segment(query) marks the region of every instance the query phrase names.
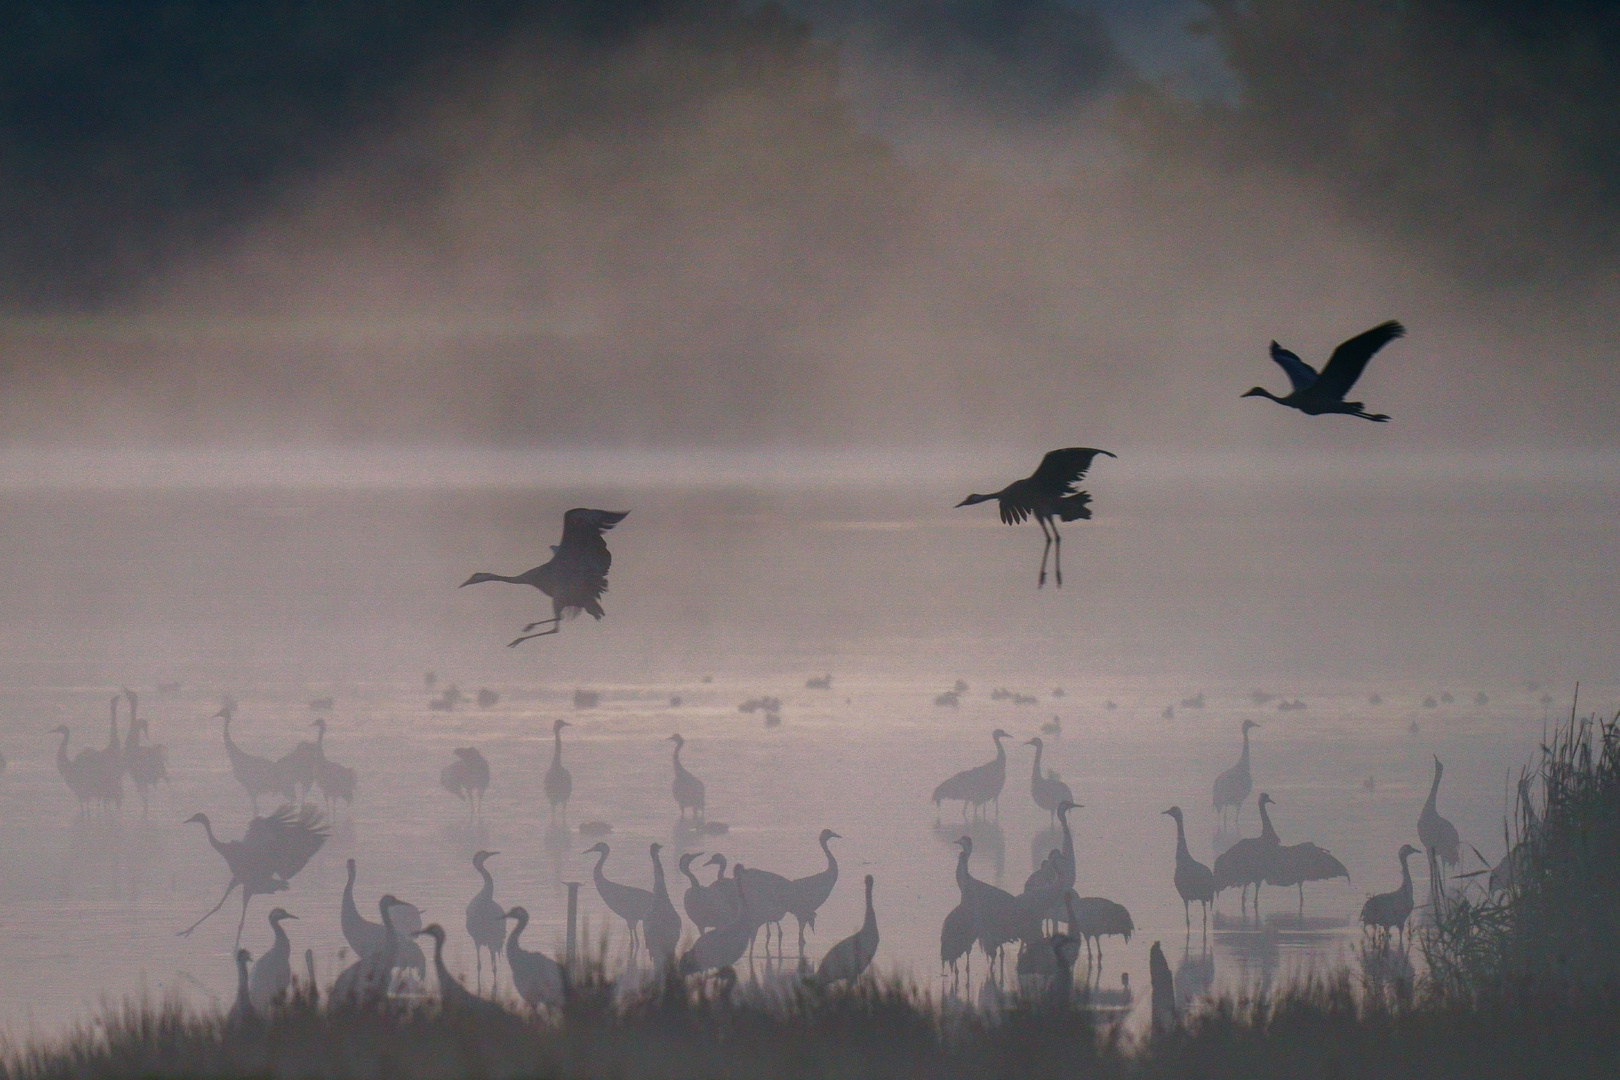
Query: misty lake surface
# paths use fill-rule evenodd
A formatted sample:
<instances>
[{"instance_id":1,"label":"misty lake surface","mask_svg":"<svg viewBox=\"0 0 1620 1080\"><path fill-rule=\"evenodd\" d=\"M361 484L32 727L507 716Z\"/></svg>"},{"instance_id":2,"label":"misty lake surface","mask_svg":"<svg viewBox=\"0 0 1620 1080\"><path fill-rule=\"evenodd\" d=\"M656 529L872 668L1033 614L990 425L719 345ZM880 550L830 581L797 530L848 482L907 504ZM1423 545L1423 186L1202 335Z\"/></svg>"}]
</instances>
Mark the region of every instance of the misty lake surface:
<instances>
[{"instance_id":1,"label":"misty lake surface","mask_svg":"<svg viewBox=\"0 0 1620 1080\"><path fill-rule=\"evenodd\" d=\"M311 947L324 985L348 962L338 918L346 858L357 858L362 913L390 890L447 925L451 969L473 978L463 910L480 885L469 856L492 848L497 901L531 911L527 947L561 948L567 881L583 882L581 914L622 958L626 935L595 895L580 822L611 822L609 878L650 888L649 842L659 841L677 907L680 851L712 852L793 877L822 869L817 832L834 827L841 879L808 938L811 962L861 923L863 874L875 874L880 967L940 992L939 927L958 899L953 840L974 836L973 874L1014 892L1058 838L1030 797L1031 736L1057 717L1044 759L1076 792L1077 890L1126 904L1138 928L1130 943L1107 938L1096 984L1113 992L1124 973L1145 1001L1148 945L1161 940L1182 988L1252 985L1359 961L1356 916L1365 896L1398 885L1397 847L1413 841L1435 754L1447 765L1438 805L1464 837L1464 873L1501 856L1505 789L1583 677L1582 708L1613 708L1614 469L1561 468L1509 478L1460 467L1441 485L1398 469L1347 471L1325 486L1299 473L1214 479L1166 467L1131 486L1096 470L1097 520L1065 526L1065 587L1035 590L1038 531L1001 527L990 507L950 510L966 491L994 488L1022 470L992 461L981 478L913 483L604 484L590 489L459 482L6 486L0 627L0 923L0 1019L13 1036L51 1033L126 995L178 993L195 1003L231 1000L236 898L187 939L175 935L216 901L229 873L188 815L207 811L222 839L238 839L252 814L211 717L227 694L240 703L232 735L244 750L276 758L313 734L311 700L332 697L326 753L360 772L356 805L339 809L327 844L284 894L252 901L242 943L256 955L270 943L266 912L285 905L296 956ZM1241 720L1252 719L1254 793L1270 792L1283 842L1316 841L1344 861L1353 878L1307 886L1304 929L1278 920L1261 929L1186 932L1173 883L1173 803L1185 809L1194 856L1213 861L1212 779L1238 759ZM473 569L517 573L543 560L573 505L633 511L608 538L615 557L605 620L567 622L559 635L504 649L521 625L550 611L538 592L499 584L456 589ZM53 725L71 726L69 752L106 745L109 696L133 686L173 778L145 811L131 786L119 813L81 815L55 768ZM941 778L991 759L996 726L1013 733L999 817L964 826L959 807L929 802ZM677 825L667 736L678 730L723 835L695 837ZM480 819L438 785L439 771L467 744L491 760L494 780ZM565 827L552 826L541 784L559 717L575 788ZM428 700L453 683L469 698L488 687L499 703L433 712ZM765 695L782 699L780 726L737 706ZM1294 890L1265 889L1266 915L1293 916ZM954 709L933 702L959 678L970 686ZM1259 832L1252 795L1242 811L1243 835ZM576 708L579 689L599 694L595 708Z\"/></svg>"}]
</instances>

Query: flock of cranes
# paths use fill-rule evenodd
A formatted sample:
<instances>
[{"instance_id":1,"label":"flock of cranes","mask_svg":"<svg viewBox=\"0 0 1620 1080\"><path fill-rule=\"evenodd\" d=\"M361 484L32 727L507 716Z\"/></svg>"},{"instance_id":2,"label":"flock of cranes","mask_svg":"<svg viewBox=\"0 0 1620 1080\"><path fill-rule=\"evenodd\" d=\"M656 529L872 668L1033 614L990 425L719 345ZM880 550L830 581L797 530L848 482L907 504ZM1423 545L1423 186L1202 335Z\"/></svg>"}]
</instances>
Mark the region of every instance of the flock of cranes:
<instances>
[{"instance_id":1,"label":"flock of cranes","mask_svg":"<svg viewBox=\"0 0 1620 1080\"><path fill-rule=\"evenodd\" d=\"M66 725L59 725L49 733L62 736L55 756L59 773L80 804L81 810L93 808L106 812L122 806L125 775L129 776L141 797L144 812L148 809L149 790L168 779L165 746L141 743L142 736L150 736L148 722L138 715L138 695L127 688L111 698L109 741L103 749L84 748L71 758L66 750L72 733ZM121 742L117 725L120 701L127 701L130 715L126 735Z\"/></svg>"}]
</instances>

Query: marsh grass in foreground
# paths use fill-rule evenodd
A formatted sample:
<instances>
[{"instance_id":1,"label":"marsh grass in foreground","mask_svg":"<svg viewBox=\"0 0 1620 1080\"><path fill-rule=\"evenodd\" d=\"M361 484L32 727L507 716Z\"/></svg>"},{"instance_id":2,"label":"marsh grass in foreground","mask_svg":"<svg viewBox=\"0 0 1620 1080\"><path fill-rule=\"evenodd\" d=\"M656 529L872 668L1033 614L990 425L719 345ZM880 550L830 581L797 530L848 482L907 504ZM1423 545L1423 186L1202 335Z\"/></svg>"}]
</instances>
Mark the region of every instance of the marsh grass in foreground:
<instances>
[{"instance_id":1,"label":"marsh grass in foreground","mask_svg":"<svg viewBox=\"0 0 1620 1080\"><path fill-rule=\"evenodd\" d=\"M872 982L826 994L811 986L774 999L761 994L709 995L677 987L656 987L616 1005L605 986L585 987L560 1017L475 1020L429 1007L398 1005L372 1010L327 1010L298 997L258 1026L229 1028L220 1016L189 1013L175 1003L126 1005L61 1040L8 1053L2 1070L6 1079L159 1077L596 1078L991 1078L1348 1077L1413 1078L1582 1077L1620 1075L1620 1012L1612 1000L1587 994L1579 1002L1497 998L1488 1001L1406 1000L1360 989L1345 977L1305 982L1275 995L1217 999L1166 1035L1134 1039L1115 1027L1099 1027L1084 1010L1019 1002L994 1013L940 1007L912 987Z\"/></svg>"}]
</instances>

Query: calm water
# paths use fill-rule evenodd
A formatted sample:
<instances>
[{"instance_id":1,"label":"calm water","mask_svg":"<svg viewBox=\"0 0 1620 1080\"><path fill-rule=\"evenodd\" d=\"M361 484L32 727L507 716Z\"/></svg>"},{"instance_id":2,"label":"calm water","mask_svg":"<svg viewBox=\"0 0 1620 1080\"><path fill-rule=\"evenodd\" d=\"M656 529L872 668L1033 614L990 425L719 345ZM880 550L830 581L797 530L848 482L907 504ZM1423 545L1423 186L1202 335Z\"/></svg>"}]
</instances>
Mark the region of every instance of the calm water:
<instances>
[{"instance_id":1,"label":"calm water","mask_svg":"<svg viewBox=\"0 0 1620 1080\"><path fill-rule=\"evenodd\" d=\"M0 892L4 923L0 1016L13 1034L56 1030L110 995L178 990L195 1002L230 999L235 900L188 939L175 934L215 902L228 873L187 815L205 809L223 838L239 837L250 815L211 715L228 692L241 702L233 733L242 748L274 758L311 734L309 700L334 696L327 754L360 770L358 803L338 815L331 840L285 895L295 948L313 947L323 982L345 965L338 919L345 858L358 858L362 910L393 890L451 929L450 965L471 975L463 908L479 886L469 855L493 848L498 900L534 914L527 945L561 945L566 881L584 881L583 914L625 943L590 886L589 840L551 827L541 787L555 717L571 719L564 756L575 777L569 822L610 821L610 878L649 886L648 842L662 840L678 906L677 850L705 850L795 877L821 868L816 832L834 827L842 878L809 940L811 960L861 922L861 875L876 874L881 964L938 988L938 928L958 897L952 874L960 814L927 801L940 778L990 759L995 726L1015 734L998 822L974 824L974 875L1015 891L1054 839L1029 796L1030 735L1061 716L1045 760L1075 789L1079 891L1124 902L1139 927L1130 944L1109 938L1098 982L1111 990L1124 972L1145 996L1148 945L1159 939L1186 979L1233 985L1354 960L1362 898L1399 882L1394 850L1415 836L1434 753L1448 765L1440 809L1491 859L1500 855L1505 778L1540 742L1549 688L1565 712L1574 676L1592 678L1613 634L1571 612L1613 605L1615 559L1602 499L1577 485L1497 490L1487 499L1404 491L1390 511L1353 483L1342 498L1297 486L1263 502L1252 489L1207 490L1166 480L1068 533L1065 590L1034 591L1038 537L947 506L964 492L731 488L670 493L473 489L10 492L0 649ZM1255 792L1270 791L1283 841L1315 840L1343 859L1354 878L1306 888L1311 929L1232 933L1186 934L1172 883L1174 824L1159 811L1182 805L1196 856L1212 859L1211 781L1238 757L1240 720L1253 717ZM634 510L617 532L609 618L509 652L500 646L540 610L538 596L505 586L454 589L471 569L521 571L555 541L560 510L581 503ZM119 816L82 818L55 769L52 725L73 726L72 750L106 741L107 697L121 684L136 687L173 779L144 814L132 789ZM686 736L685 764L708 784L709 817L730 829L697 845L676 828L667 735ZM492 760L495 780L479 822L436 782L454 747L471 743ZM431 713L424 671L470 695L487 685L500 704ZM254 899L243 942L255 955L269 943L267 898ZM736 708L762 693L784 699L779 728ZM1295 713L1251 701L1255 686L1308 703ZM958 677L971 685L958 710L931 704ZM1266 890L1267 911L1293 912L1293 892ZM1033 706L990 700L1000 686L1038 698ZM1582 697L1603 708L1615 687L1589 684ZM575 710L575 688L599 691L598 708ZM832 690L807 690L805 678L831 672ZM1422 699L1450 691L1456 702L1427 709ZM1250 798L1244 834L1259 830Z\"/></svg>"}]
</instances>

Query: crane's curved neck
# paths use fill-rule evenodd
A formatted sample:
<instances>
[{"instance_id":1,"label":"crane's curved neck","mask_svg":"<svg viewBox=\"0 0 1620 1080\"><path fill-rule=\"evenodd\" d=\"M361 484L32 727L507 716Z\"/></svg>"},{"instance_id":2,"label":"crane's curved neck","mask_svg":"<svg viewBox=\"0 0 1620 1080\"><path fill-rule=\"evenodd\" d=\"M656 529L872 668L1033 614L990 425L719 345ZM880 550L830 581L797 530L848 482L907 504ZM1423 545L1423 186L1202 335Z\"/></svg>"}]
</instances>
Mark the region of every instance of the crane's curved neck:
<instances>
[{"instance_id":1,"label":"crane's curved neck","mask_svg":"<svg viewBox=\"0 0 1620 1080\"><path fill-rule=\"evenodd\" d=\"M492 875L484 861L480 861L475 867L483 879L483 886L479 893L479 897L486 900L493 899L494 883Z\"/></svg>"},{"instance_id":2,"label":"crane's curved neck","mask_svg":"<svg viewBox=\"0 0 1620 1080\"><path fill-rule=\"evenodd\" d=\"M239 952L237 956L237 963L239 980L238 993L238 1003L250 1000L248 959Z\"/></svg>"},{"instance_id":3,"label":"crane's curved neck","mask_svg":"<svg viewBox=\"0 0 1620 1080\"><path fill-rule=\"evenodd\" d=\"M820 845L826 857L828 865L826 869L836 871L837 867L837 861L830 848L830 842L832 838L830 836L820 841Z\"/></svg>"},{"instance_id":4,"label":"crane's curved neck","mask_svg":"<svg viewBox=\"0 0 1620 1080\"><path fill-rule=\"evenodd\" d=\"M492 573L481 572L473 574L466 584L473 584L493 581L509 583L528 584L528 580L522 576L510 576Z\"/></svg>"},{"instance_id":5,"label":"crane's curved neck","mask_svg":"<svg viewBox=\"0 0 1620 1080\"><path fill-rule=\"evenodd\" d=\"M593 871L594 878L599 884L605 877L604 870L605 862L609 854L608 850L605 849L598 852L598 861Z\"/></svg>"},{"instance_id":6,"label":"crane's curved neck","mask_svg":"<svg viewBox=\"0 0 1620 1080\"><path fill-rule=\"evenodd\" d=\"M1242 740L1243 744L1240 759L1240 766L1245 770L1249 769L1250 761L1250 750L1249 729L1245 727L1242 733Z\"/></svg>"},{"instance_id":7,"label":"crane's curved neck","mask_svg":"<svg viewBox=\"0 0 1620 1080\"><path fill-rule=\"evenodd\" d=\"M1267 810L1268 803L1262 802L1258 804L1263 827L1262 832L1262 838L1272 843L1280 843L1280 839L1274 829Z\"/></svg>"},{"instance_id":8,"label":"crane's curved neck","mask_svg":"<svg viewBox=\"0 0 1620 1080\"><path fill-rule=\"evenodd\" d=\"M66 750L70 735L69 730L65 729L61 732L61 740L57 752L57 761L59 768L67 767L70 763Z\"/></svg>"},{"instance_id":9,"label":"crane's curved neck","mask_svg":"<svg viewBox=\"0 0 1620 1080\"><path fill-rule=\"evenodd\" d=\"M561 763L562 748L561 735L561 728L557 726L554 730L554 754L552 763L554 767Z\"/></svg>"},{"instance_id":10,"label":"crane's curved neck","mask_svg":"<svg viewBox=\"0 0 1620 1080\"><path fill-rule=\"evenodd\" d=\"M1002 741L1005 736L994 736L993 740L995 744L997 753L997 762L1004 766L1006 759L1006 751Z\"/></svg>"},{"instance_id":11,"label":"crane's curved neck","mask_svg":"<svg viewBox=\"0 0 1620 1080\"><path fill-rule=\"evenodd\" d=\"M871 930L876 928L875 910L873 902L873 884L867 884L865 892L865 917L863 930Z\"/></svg>"},{"instance_id":12,"label":"crane's curved neck","mask_svg":"<svg viewBox=\"0 0 1620 1080\"><path fill-rule=\"evenodd\" d=\"M1178 815L1174 818L1177 830L1177 853L1181 856L1191 856L1187 843L1185 835L1184 823L1182 817Z\"/></svg>"},{"instance_id":13,"label":"crane's curved neck","mask_svg":"<svg viewBox=\"0 0 1620 1080\"><path fill-rule=\"evenodd\" d=\"M1043 751L1043 744L1035 743L1035 755L1032 770L1032 781L1038 783L1041 779L1041 763Z\"/></svg>"},{"instance_id":14,"label":"crane's curved neck","mask_svg":"<svg viewBox=\"0 0 1620 1080\"><path fill-rule=\"evenodd\" d=\"M118 726L118 705L120 698L116 696L111 699L110 714L110 744L114 749L119 745Z\"/></svg>"},{"instance_id":15,"label":"crane's curved neck","mask_svg":"<svg viewBox=\"0 0 1620 1080\"><path fill-rule=\"evenodd\" d=\"M1073 866L1075 851L1072 833L1067 821L1068 808L1059 813L1059 820L1064 838L1064 855L1068 859L1070 867Z\"/></svg>"},{"instance_id":16,"label":"crane's curved neck","mask_svg":"<svg viewBox=\"0 0 1620 1080\"><path fill-rule=\"evenodd\" d=\"M654 893L656 897L668 897L667 883L661 861L661 855L657 852L653 852L651 857L653 865Z\"/></svg>"},{"instance_id":17,"label":"crane's curved neck","mask_svg":"<svg viewBox=\"0 0 1620 1080\"><path fill-rule=\"evenodd\" d=\"M718 855L716 864L717 870L715 884L720 884L726 878L727 860L723 855Z\"/></svg>"},{"instance_id":18,"label":"crane's curved neck","mask_svg":"<svg viewBox=\"0 0 1620 1080\"><path fill-rule=\"evenodd\" d=\"M282 921L278 919L272 922L272 929L275 936L275 942L273 948L288 952L290 953L290 939L282 925Z\"/></svg>"},{"instance_id":19,"label":"crane's curved neck","mask_svg":"<svg viewBox=\"0 0 1620 1080\"><path fill-rule=\"evenodd\" d=\"M1408 861L1412 852L1407 852L1401 856L1402 874L1402 882L1400 890L1405 896L1411 896L1413 889L1413 884Z\"/></svg>"},{"instance_id":20,"label":"crane's curved neck","mask_svg":"<svg viewBox=\"0 0 1620 1080\"><path fill-rule=\"evenodd\" d=\"M1430 789L1426 804L1426 808L1432 811L1436 808L1438 788L1441 782L1442 773L1442 769L1438 761L1435 767Z\"/></svg>"},{"instance_id":21,"label":"crane's curved neck","mask_svg":"<svg viewBox=\"0 0 1620 1080\"><path fill-rule=\"evenodd\" d=\"M674 767L680 771L682 767L680 758L684 743L678 742L674 744L673 757L673 761Z\"/></svg>"},{"instance_id":22,"label":"crane's curved neck","mask_svg":"<svg viewBox=\"0 0 1620 1080\"><path fill-rule=\"evenodd\" d=\"M971 852L968 848L964 847L959 855L956 872L956 878L960 888L965 892L968 885L972 880L968 865Z\"/></svg>"},{"instance_id":23,"label":"crane's curved neck","mask_svg":"<svg viewBox=\"0 0 1620 1080\"><path fill-rule=\"evenodd\" d=\"M211 846L222 853L226 850L225 845L218 841L212 829L211 822L208 818L204 817L201 822L205 829L206 834Z\"/></svg>"},{"instance_id":24,"label":"crane's curved neck","mask_svg":"<svg viewBox=\"0 0 1620 1080\"><path fill-rule=\"evenodd\" d=\"M445 939L442 934L431 935L434 942L434 961L436 973L441 984L441 997L445 996L445 988L452 981L452 977L443 959L443 951Z\"/></svg>"},{"instance_id":25,"label":"crane's curved neck","mask_svg":"<svg viewBox=\"0 0 1620 1080\"><path fill-rule=\"evenodd\" d=\"M687 878L693 887L702 889L702 887L691 868L691 859L684 859L678 865L678 869L683 876Z\"/></svg>"}]
</instances>

